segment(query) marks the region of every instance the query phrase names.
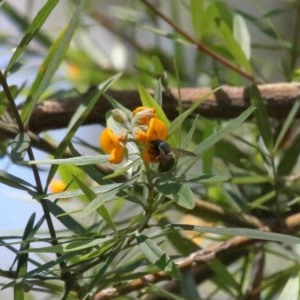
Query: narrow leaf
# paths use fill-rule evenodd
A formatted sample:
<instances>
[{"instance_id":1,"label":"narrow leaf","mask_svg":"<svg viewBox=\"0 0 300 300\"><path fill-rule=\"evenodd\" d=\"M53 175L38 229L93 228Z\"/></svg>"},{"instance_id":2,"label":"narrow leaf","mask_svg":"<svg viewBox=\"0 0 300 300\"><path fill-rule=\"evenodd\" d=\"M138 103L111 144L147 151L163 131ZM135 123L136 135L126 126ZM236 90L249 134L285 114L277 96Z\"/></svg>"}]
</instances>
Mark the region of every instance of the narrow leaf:
<instances>
[{"instance_id":1,"label":"narrow leaf","mask_svg":"<svg viewBox=\"0 0 300 300\"><path fill-rule=\"evenodd\" d=\"M193 209L195 205L195 199L190 187L186 185L182 184L177 195L175 195L174 200L178 205L186 209Z\"/></svg>"},{"instance_id":2,"label":"narrow leaf","mask_svg":"<svg viewBox=\"0 0 300 300\"><path fill-rule=\"evenodd\" d=\"M203 102L209 97L215 93L221 88L219 87L218 87L205 95L196 101L189 109L185 111L181 114L172 122L171 127L169 131L169 134L173 134L176 130L182 126L182 124L184 121L195 109L199 107L199 105Z\"/></svg>"},{"instance_id":3,"label":"narrow leaf","mask_svg":"<svg viewBox=\"0 0 300 300\"><path fill-rule=\"evenodd\" d=\"M253 239L257 239L264 240L280 242L290 244L300 244L300 238L289 235L282 234L278 233L269 232L246 228L227 228L209 227L201 226L187 225L175 224L171 224L165 227L168 228L172 228L176 230L184 230L201 232L206 233L210 233L222 235L237 236L241 236L248 237Z\"/></svg>"},{"instance_id":4,"label":"narrow leaf","mask_svg":"<svg viewBox=\"0 0 300 300\"><path fill-rule=\"evenodd\" d=\"M278 165L277 169L277 173L281 176L285 176L290 174L290 173L296 165L297 162L300 154L300 132L294 139L292 143L283 153Z\"/></svg>"},{"instance_id":5,"label":"narrow leaf","mask_svg":"<svg viewBox=\"0 0 300 300\"><path fill-rule=\"evenodd\" d=\"M227 25L223 20L218 20L218 22L216 22L217 26L217 32L221 35L222 39L225 44L227 49L231 54L239 66L243 68L246 72L251 73L252 69L251 65L238 42L235 38L229 27Z\"/></svg>"},{"instance_id":6,"label":"narrow leaf","mask_svg":"<svg viewBox=\"0 0 300 300\"><path fill-rule=\"evenodd\" d=\"M271 127L268 116L267 112L266 107L263 101L259 90L257 86L256 85L252 85L249 90L252 105L258 109L254 111L254 116L261 136L264 142L266 147L270 150L272 149L273 141Z\"/></svg>"},{"instance_id":7,"label":"narrow leaf","mask_svg":"<svg viewBox=\"0 0 300 300\"><path fill-rule=\"evenodd\" d=\"M24 51L33 38L37 35L37 33L45 22L50 14L57 4L58 4L59 0L48 0L45 5L41 8L30 24L27 30L26 30L20 43L16 49L14 53L9 62L5 72L6 75L17 60Z\"/></svg>"},{"instance_id":8,"label":"narrow leaf","mask_svg":"<svg viewBox=\"0 0 300 300\"><path fill-rule=\"evenodd\" d=\"M30 187L33 189L35 189L35 187L29 183L24 180L20 178L10 174L2 170L0 170L0 182L4 184L12 187L18 189L25 190L29 192L31 191Z\"/></svg>"},{"instance_id":9,"label":"narrow leaf","mask_svg":"<svg viewBox=\"0 0 300 300\"><path fill-rule=\"evenodd\" d=\"M34 164L40 164L61 165L74 165L79 166L95 164L99 164L108 162L108 159L109 155L86 155L88 156L83 156L70 158L62 159L55 159L37 160L26 162L27 163L31 165Z\"/></svg>"},{"instance_id":10,"label":"narrow leaf","mask_svg":"<svg viewBox=\"0 0 300 300\"><path fill-rule=\"evenodd\" d=\"M300 292L299 283L299 275L297 274L293 275L295 276L290 277L285 286L282 292L279 297L279 300L290 300L299 299L299 290Z\"/></svg>"},{"instance_id":11,"label":"narrow leaf","mask_svg":"<svg viewBox=\"0 0 300 300\"><path fill-rule=\"evenodd\" d=\"M203 0L190 0L190 11L193 27L198 37L202 36L201 35L201 30L202 18L204 10L204 5Z\"/></svg>"},{"instance_id":12,"label":"narrow leaf","mask_svg":"<svg viewBox=\"0 0 300 300\"><path fill-rule=\"evenodd\" d=\"M173 277L177 279L181 279L181 275L177 267L171 258L163 251L161 249L153 240L144 235L137 235L136 238L140 249L151 263L158 267L159 269L168 273Z\"/></svg>"},{"instance_id":13,"label":"narrow leaf","mask_svg":"<svg viewBox=\"0 0 300 300\"><path fill-rule=\"evenodd\" d=\"M234 16L233 20L233 24L234 36L240 45L245 55L245 56L249 61L251 54L251 40L249 31L246 23L243 17L242 16L238 14Z\"/></svg>"},{"instance_id":14,"label":"narrow leaf","mask_svg":"<svg viewBox=\"0 0 300 300\"><path fill-rule=\"evenodd\" d=\"M139 94L142 102L143 106L155 108L157 116L161 120L169 127L169 121L162 109L157 102L143 86L139 84L138 87Z\"/></svg>"},{"instance_id":15,"label":"narrow leaf","mask_svg":"<svg viewBox=\"0 0 300 300\"><path fill-rule=\"evenodd\" d=\"M198 155L202 153L214 144L230 133L235 129L239 127L255 110L255 107L251 107L246 110L238 117L237 118L232 120L223 128L213 134L198 145L198 146L192 151Z\"/></svg>"},{"instance_id":16,"label":"narrow leaf","mask_svg":"<svg viewBox=\"0 0 300 300\"><path fill-rule=\"evenodd\" d=\"M246 110L238 117L228 122L227 126L221 129L210 136L203 141L196 147L192 151L199 156L210 147L216 143L228 134L232 132L232 131L240 126L252 113L255 109L254 107L251 107ZM194 165L194 161L188 163L184 166L182 166L181 170L180 170L182 174L184 174Z\"/></svg>"},{"instance_id":17,"label":"narrow leaf","mask_svg":"<svg viewBox=\"0 0 300 300\"><path fill-rule=\"evenodd\" d=\"M72 38L79 21L80 14L86 4L87 0L81 0L68 25L66 29L64 29L56 40L52 45L49 50L44 61L40 67L37 75L32 85L31 89L22 109L21 117L24 122L28 122L33 110L40 98L42 94L45 90L49 84L53 76L60 65L68 48L70 42ZM54 1L48 0L49 3Z\"/></svg>"},{"instance_id":18,"label":"narrow leaf","mask_svg":"<svg viewBox=\"0 0 300 300\"><path fill-rule=\"evenodd\" d=\"M82 181L75 177L74 179L77 183L84 193L84 194L90 202L92 204L97 197L97 194L86 184ZM98 213L113 230L116 230L114 223L109 213L103 203L103 204L98 206L96 210ZM101 195L101 198L103 198L107 195L105 194L106 195Z\"/></svg>"},{"instance_id":19,"label":"narrow leaf","mask_svg":"<svg viewBox=\"0 0 300 300\"><path fill-rule=\"evenodd\" d=\"M284 138L293 121L295 118L298 111L300 107L300 102L299 100L295 102L289 114L286 119L280 132L276 141L273 151L275 152L280 144Z\"/></svg>"},{"instance_id":20,"label":"narrow leaf","mask_svg":"<svg viewBox=\"0 0 300 300\"><path fill-rule=\"evenodd\" d=\"M26 133L20 133L10 142L11 150L11 158L14 163L17 163L23 161L23 159L27 152L27 150L30 145L30 138L28 134Z\"/></svg>"},{"instance_id":21,"label":"narrow leaf","mask_svg":"<svg viewBox=\"0 0 300 300\"><path fill-rule=\"evenodd\" d=\"M22 242L20 246L20 249L19 253L17 257L18 262L17 267L17 278L21 278L25 275L27 271L28 261L28 253L22 253L22 251L26 250L29 248L30 244L28 241L31 237L34 225L35 217L35 213L33 213L29 219L25 228L24 233L22 238ZM23 280L19 282L14 286L14 299L18 300L20 299L24 299L24 293L25 289L24 282Z\"/></svg>"},{"instance_id":22,"label":"narrow leaf","mask_svg":"<svg viewBox=\"0 0 300 300\"><path fill-rule=\"evenodd\" d=\"M86 232L85 228L83 226L70 216L66 214L64 210L54 202L47 200L41 200L43 201L47 201L47 206L52 215L53 215L68 229L72 232L76 233L77 234L82 234Z\"/></svg>"}]
</instances>

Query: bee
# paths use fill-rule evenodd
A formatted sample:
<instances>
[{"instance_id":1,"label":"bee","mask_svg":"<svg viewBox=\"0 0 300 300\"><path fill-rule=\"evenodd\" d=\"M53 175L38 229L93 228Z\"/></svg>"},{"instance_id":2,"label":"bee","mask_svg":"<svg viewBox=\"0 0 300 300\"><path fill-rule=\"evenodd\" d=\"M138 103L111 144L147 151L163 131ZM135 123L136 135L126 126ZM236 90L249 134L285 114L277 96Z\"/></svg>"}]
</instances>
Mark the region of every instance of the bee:
<instances>
[{"instance_id":1,"label":"bee","mask_svg":"<svg viewBox=\"0 0 300 300\"><path fill-rule=\"evenodd\" d=\"M163 173L171 171L175 166L176 164L176 160L175 151L177 155L178 154L181 154L189 156L197 156L193 153L182 149L171 147L166 141L160 140L155 140L151 142L152 146L151 150L154 155L156 156L159 162L158 169L159 172Z\"/></svg>"}]
</instances>

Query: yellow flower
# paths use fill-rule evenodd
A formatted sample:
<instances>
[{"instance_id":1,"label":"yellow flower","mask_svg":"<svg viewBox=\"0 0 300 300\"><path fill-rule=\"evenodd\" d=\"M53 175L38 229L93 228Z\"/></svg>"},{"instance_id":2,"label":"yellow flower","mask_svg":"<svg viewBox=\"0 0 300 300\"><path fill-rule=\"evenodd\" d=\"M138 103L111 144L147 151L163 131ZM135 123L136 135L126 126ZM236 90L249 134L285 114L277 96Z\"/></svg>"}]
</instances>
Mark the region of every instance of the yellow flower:
<instances>
[{"instance_id":1,"label":"yellow flower","mask_svg":"<svg viewBox=\"0 0 300 300\"><path fill-rule=\"evenodd\" d=\"M123 159L125 152L125 148L123 144L121 142L125 139L124 135L120 135L119 137L116 136L110 128L105 128L107 129L104 129L100 137L100 145L104 152L109 153L110 153L109 160L111 163L116 164L120 163Z\"/></svg>"},{"instance_id":2,"label":"yellow flower","mask_svg":"<svg viewBox=\"0 0 300 300\"><path fill-rule=\"evenodd\" d=\"M57 193L65 191L67 186L66 185L64 181L60 179L52 179L49 185L49 188L52 193Z\"/></svg>"}]
</instances>

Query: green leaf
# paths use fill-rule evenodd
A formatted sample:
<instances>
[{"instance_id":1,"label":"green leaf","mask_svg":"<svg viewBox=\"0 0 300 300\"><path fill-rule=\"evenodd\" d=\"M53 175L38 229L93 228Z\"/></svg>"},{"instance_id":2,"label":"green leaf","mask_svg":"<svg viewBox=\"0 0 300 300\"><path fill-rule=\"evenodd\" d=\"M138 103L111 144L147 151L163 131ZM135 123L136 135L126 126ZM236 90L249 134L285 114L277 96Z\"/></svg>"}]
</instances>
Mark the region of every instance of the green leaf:
<instances>
[{"instance_id":1,"label":"green leaf","mask_svg":"<svg viewBox=\"0 0 300 300\"><path fill-rule=\"evenodd\" d=\"M202 22L204 10L204 1L202 0L190 0L190 11L193 27L198 37L202 36L201 35L202 27Z\"/></svg>"},{"instance_id":2,"label":"green leaf","mask_svg":"<svg viewBox=\"0 0 300 300\"><path fill-rule=\"evenodd\" d=\"M248 237L254 239L264 240L271 241L280 242L288 244L300 244L300 238L289 235L258 230L246 228L226 228L210 227L190 225L175 224L171 224L166 226L166 228L171 228L176 230L180 230L195 231L205 233L209 233L228 236L241 236Z\"/></svg>"},{"instance_id":3,"label":"green leaf","mask_svg":"<svg viewBox=\"0 0 300 300\"><path fill-rule=\"evenodd\" d=\"M198 145L193 151L195 153L199 156L200 155L210 147L217 142L237 128L254 112L256 108L252 107L251 107L246 110L238 117L228 122L228 124L223 128L213 134Z\"/></svg>"},{"instance_id":4,"label":"green leaf","mask_svg":"<svg viewBox=\"0 0 300 300\"><path fill-rule=\"evenodd\" d=\"M98 198L96 193L86 184L82 181L75 177L74 179L82 190L89 201L92 203ZM116 229L113 221L109 213L105 207L103 202L103 204L98 206L96 210L98 213L113 230L116 231ZM108 193L100 196L101 199L105 198L106 195L110 193L109 191Z\"/></svg>"},{"instance_id":5,"label":"green leaf","mask_svg":"<svg viewBox=\"0 0 300 300\"><path fill-rule=\"evenodd\" d=\"M285 136L295 118L300 107L300 100L297 100L294 104L285 121L279 134L274 147L273 152L275 152Z\"/></svg>"},{"instance_id":6,"label":"green leaf","mask_svg":"<svg viewBox=\"0 0 300 300\"><path fill-rule=\"evenodd\" d=\"M186 182L189 183L198 182L207 184L212 183L217 183L227 181L229 180L229 177L225 176L213 175L205 174L201 175L195 174L184 174L177 178L182 183Z\"/></svg>"},{"instance_id":7,"label":"green leaf","mask_svg":"<svg viewBox=\"0 0 300 300\"><path fill-rule=\"evenodd\" d=\"M40 98L42 94L48 86L53 76L60 65L68 48L70 42L72 38L76 28L79 22L80 15L87 1L88 0L81 0L77 7L77 8L72 17L67 28L62 31L58 38L54 42L50 48L42 64L39 69L38 73L32 85L31 89L22 109L21 115L23 122L28 122L33 110ZM54 1L48 0L49 3ZM50 13L48 8L48 12Z\"/></svg>"},{"instance_id":8,"label":"green leaf","mask_svg":"<svg viewBox=\"0 0 300 300\"><path fill-rule=\"evenodd\" d=\"M83 295L82 299L88 299L89 295L90 295L92 290L93 290L103 282L104 274L105 274L115 258L119 253L119 249L118 248L115 250L110 251L110 255L108 255L106 259L104 257L104 260L102 264L100 266L97 273L93 274L93 275L85 290L86 295Z\"/></svg>"},{"instance_id":9,"label":"green leaf","mask_svg":"<svg viewBox=\"0 0 300 300\"><path fill-rule=\"evenodd\" d=\"M164 112L157 102L150 94L142 85L138 84L138 89L142 104L147 107L151 107L155 108L157 116L161 120L165 123L168 128L170 124L170 123Z\"/></svg>"},{"instance_id":10,"label":"green leaf","mask_svg":"<svg viewBox=\"0 0 300 300\"><path fill-rule=\"evenodd\" d=\"M20 252L17 257L18 262L17 267L17 278L21 278L25 275L27 271L28 261L28 253L21 252L28 249L29 249L30 243L27 241L32 238L32 234L34 225L35 217L35 213L33 213L29 219L25 228L21 243L19 252ZM14 299L18 300L19 299L24 299L24 293L25 289L24 282L22 279L22 281L17 283L14 287Z\"/></svg>"},{"instance_id":11,"label":"green leaf","mask_svg":"<svg viewBox=\"0 0 300 300\"><path fill-rule=\"evenodd\" d=\"M62 254L64 252L64 248L63 245L56 245L54 246L50 246L34 248L30 248L22 251L25 253L58 253Z\"/></svg>"},{"instance_id":12,"label":"green leaf","mask_svg":"<svg viewBox=\"0 0 300 300\"><path fill-rule=\"evenodd\" d=\"M156 101L161 108L163 104L162 93L162 88L161 79L158 79L155 86L154 91L154 99L156 99Z\"/></svg>"},{"instance_id":13,"label":"green leaf","mask_svg":"<svg viewBox=\"0 0 300 300\"><path fill-rule=\"evenodd\" d=\"M280 159L277 169L277 173L281 176L286 176L290 174L290 173L296 165L299 157L300 151L300 132L293 140L291 145L282 153L282 157Z\"/></svg>"},{"instance_id":14,"label":"green leaf","mask_svg":"<svg viewBox=\"0 0 300 300\"><path fill-rule=\"evenodd\" d=\"M74 165L79 166L95 164L107 163L109 155L89 155L85 156L75 157L63 159L55 159L37 160L31 161L25 162L30 165L35 164L40 164L61 165Z\"/></svg>"},{"instance_id":15,"label":"green leaf","mask_svg":"<svg viewBox=\"0 0 300 300\"><path fill-rule=\"evenodd\" d=\"M88 115L94 107L94 106L98 101L101 95L105 92L106 92L109 87L120 78L122 74L118 73L105 81L98 86L98 90L91 91L90 97L88 97L87 101L83 103L78 107L76 111L72 117L68 126L68 133L74 133L83 122Z\"/></svg>"},{"instance_id":16,"label":"green leaf","mask_svg":"<svg viewBox=\"0 0 300 300\"><path fill-rule=\"evenodd\" d=\"M196 101L189 109L185 111L181 114L175 119L173 121L170 128L169 133L170 135L174 133L177 129L181 127L184 121L195 109L199 107L199 105L203 102L209 97L215 93L221 88L219 87L218 87L205 95Z\"/></svg>"},{"instance_id":17,"label":"green leaf","mask_svg":"<svg viewBox=\"0 0 300 300\"><path fill-rule=\"evenodd\" d=\"M52 215L56 217L64 226L72 232L76 233L77 234L81 234L86 233L86 230L83 226L70 216L66 214L64 210L54 202L47 200L41 200L47 202L47 206Z\"/></svg>"},{"instance_id":18,"label":"green leaf","mask_svg":"<svg viewBox=\"0 0 300 300\"><path fill-rule=\"evenodd\" d=\"M238 65L243 68L246 72L251 73L252 69L251 65L238 42L235 38L229 27L227 25L223 20L219 19L216 23L217 27L217 31L221 36L223 41L227 47L227 49L231 54L235 60Z\"/></svg>"},{"instance_id":19,"label":"green leaf","mask_svg":"<svg viewBox=\"0 0 300 300\"><path fill-rule=\"evenodd\" d=\"M30 145L30 140L31 142L29 135L26 133L20 133L10 142L11 150L11 158L14 163L17 163L23 161L23 159L27 152L28 148Z\"/></svg>"},{"instance_id":20,"label":"green leaf","mask_svg":"<svg viewBox=\"0 0 300 300\"><path fill-rule=\"evenodd\" d=\"M81 196L84 194L82 190L80 189L73 189L75 190L64 191L59 193L55 193L44 195L33 195L35 199L42 199L47 198L48 200L52 200L68 198L76 197ZM122 183L114 183L112 184L108 184L100 186L92 187L90 188L96 193L105 193L113 189L115 189L123 185Z\"/></svg>"},{"instance_id":21,"label":"green leaf","mask_svg":"<svg viewBox=\"0 0 300 300\"><path fill-rule=\"evenodd\" d=\"M243 16L245 18L250 21L253 26L257 27L260 31L264 33L269 37L277 40L278 39L278 35L275 29L270 24L266 22L260 17L255 17L251 16L251 15L239 10L237 10L239 14Z\"/></svg>"},{"instance_id":22,"label":"green leaf","mask_svg":"<svg viewBox=\"0 0 300 300\"><path fill-rule=\"evenodd\" d=\"M101 194L95 197L83 210L80 214L80 215L81 218L85 217L90 214L101 209L106 202L114 200L119 198L119 197L115 195L118 193L118 190L114 190Z\"/></svg>"},{"instance_id":23,"label":"green leaf","mask_svg":"<svg viewBox=\"0 0 300 300\"><path fill-rule=\"evenodd\" d=\"M56 266L60 263L64 261L68 261L69 260L77 254L71 253L67 253L60 256L55 259L50 260L50 261L45 263L37 268L34 269L30 271L25 274L24 279L30 278L35 275L44 272L48 273L50 269ZM48 247L56 248L60 247L62 249L61 245L57 245L59 246L52 246ZM39 252L39 251L34 251L34 249L30 249L33 250L31 251L28 248L27 252ZM60 253L59 251L51 251L54 252ZM40 252L44 252L45 251L41 251Z\"/></svg>"},{"instance_id":24,"label":"green leaf","mask_svg":"<svg viewBox=\"0 0 300 300\"><path fill-rule=\"evenodd\" d=\"M197 245L190 239L181 234L179 231L175 230L168 230L164 233L167 239L177 252L178 251L182 256L187 256L191 253L196 251L200 249L198 245ZM162 228L168 224L170 224L170 220L165 217L162 216L159 220L159 224Z\"/></svg>"},{"instance_id":25,"label":"green leaf","mask_svg":"<svg viewBox=\"0 0 300 300\"><path fill-rule=\"evenodd\" d=\"M6 111L9 104L8 100L7 99L6 91L2 90L1 92L0 90L0 117L2 116L5 111ZM18 91L18 90L17 86L9 86L9 90L11 94L13 97L14 98Z\"/></svg>"},{"instance_id":26,"label":"green leaf","mask_svg":"<svg viewBox=\"0 0 300 300\"><path fill-rule=\"evenodd\" d=\"M153 240L144 235L137 235L136 237L138 244L139 247L142 252L150 262L156 266L161 270L166 272L176 279L180 279L181 278L181 274L177 267L171 258L163 251L161 249Z\"/></svg>"},{"instance_id":27,"label":"green leaf","mask_svg":"<svg viewBox=\"0 0 300 300\"><path fill-rule=\"evenodd\" d=\"M279 297L279 300L290 300L299 299L299 294L300 290L299 285L299 274L294 274L294 275L290 277L285 286Z\"/></svg>"},{"instance_id":28,"label":"green leaf","mask_svg":"<svg viewBox=\"0 0 300 300\"><path fill-rule=\"evenodd\" d=\"M264 206L262 205L268 202L275 199L276 197L276 192L273 190L270 191L264 194L253 200L249 206L252 210L253 209Z\"/></svg>"},{"instance_id":29,"label":"green leaf","mask_svg":"<svg viewBox=\"0 0 300 300\"><path fill-rule=\"evenodd\" d=\"M270 150L272 149L273 144L273 140L271 127L268 116L265 104L264 103L259 90L257 86L256 85L252 85L249 89L249 93L251 98L251 104L258 109L254 111L254 115L258 129L266 147Z\"/></svg>"},{"instance_id":30,"label":"green leaf","mask_svg":"<svg viewBox=\"0 0 300 300\"><path fill-rule=\"evenodd\" d=\"M125 113L125 114L129 120L132 118L132 112L124 106L117 100L116 100L106 93L103 93L103 95L111 104L114 108L117 108L121 110L121 111Z\"/></svg>"},{"instance_id":31,"label":"green leaf","mask_svg":"<svg viewBox=\"0 0 300 300\"><path fill-rule=\"evenodd\" d=\"M186 209L193 209L195 205L195 200L194 195L190 187L186 185L182 184L177 194L175 195L174 196L174 201L180 206Z\"/></svg>"},{"instance_id":32,"label":"green leaf","mask_svg":"<svg viewBox=\"0 0 300 300\"><path fill-rule=\"evenodd\" d=\"M108 237L98 238L94 239L89 242L88 240L79 241L71 242L65 245L63 245L64 249L64 252L78 251L83 250L97 246L97 247L101 247L108 242L114 241L114 237L112 236L106 236Z\"/></svg>"},{"instance_id":33,"label":"green leaf","mask_svg":"<svg viewBox=\"0 0 300 300\"><path fill-rule=\"evenodd\" d=\"M200 299L199 297L195 298L191 298L181 297L173 293L158 285L150 285L147 289L147 291L151 299L153 294L153 298L167 299L170 300L187 300L187 299L191 300ZM131 300L129 299L123 299L126 300ZM185 274L184 275L185 277Z\"/></svg>"},{"instance_id":34,"label":"green leaf","mask_svg":"<svg viewBox=\"0 0 300 300\"><path fill-rule=\"evenodd\" d=\"M246 58L249 60L251 56L251 39L249 31L246 23L243 17L242 16L238 14L234 16L233 21L233 25L234 37L240 45L244 53Z\"/></svg>"},{"instance_id":35,"label":"green leaf","mask_svg":"<svg viewBox=\"0 0 300 300\"><path fill-rule=\"evenodd\" d=\"M187 125L187 127L189 130L187 134L182 138L182 142L180 143L180 147L184 148L182 149L187 149L188 147L192 142L193 137L196 131L197 127L199 123L199 115L196 115L193 119L192 125Z\"/></svg>"},{"instance_id":36,"label":"green leaf","mask_svg":"<svg viewBox=\"0 0 300 300\"><path fill-rule=\"evenodd\" d=\"M165 195L175 194L176 195L179 191L181 187L182 184L169 178L170 177L163 174L161 175L163 176L155 178L153 181L155 186L159 192Z\"/></svg>"},{"instance_id":37,"label":"green leaf","mask_svg":"<svg viewBox=\"0 0 300 300\"><path fill-rule=\"evenodd\" d=\"M180 288L184 297L183 299L201 299L199 293L199 288L194 275L189 272L184 272L182 276L181 285L180 283Z\"/></svg>"},{"instance_id":38,"label":"green leaf","mask_svg":"<svg viewBox=\"0 0 300 300\"><path fill-rule=\"evenodd\" d=\"M24 190L30 192L31 192L30 186L33 190L36 187L31 184L20 178L10 174L2 170L0 170L0 182L11 187L18 189Z\"/></svg>"},{"instance_id":39,"label":"green leaf","mask_svg":"<svg viewBox=\"0 0 300 300\"><path fill-rule=\"evenodd\" d=\"M37 34L37 33L45 22L52 11L59 2L59 0L48 0L45 5L41 8L37 14L31 22L28 28L23 35L23 37L20 43L17 47L14 53L9 62L5 72L5 75L7 75L12 66L13 66L22 53L23 53L27 46L31 41Z\"/></svg>"},{"instance_id":40,"label":"green leaf","mask_svg":"<svg viewBox=\"0 0 300 300\"><path fill-rule=\"evenodd\" d=\"M252 113L255 109L254 107L251 107L246 110L238 117L237 118L230 121L228 123L225 127L214 133L203 141L197 146L193 149L193 152L199 156L205 151L235 129L239 127ZM186 163L180 170L181 174L185 174L194 164L194 160L193 162L192 159L190 163Z\"/></svg>"},{"instance_id":41,"label":"green leaf","mask_svg":"<svg viewBox=\"0 0 300 300\"><path fill-rule=\"evenodd\" d=\"M211 269L214 273L217 278L221 281L218 285L218 286L226 291L232 295L232 297L234 296L233 292L239 290L239 285L236 280L234 276L222 262L217 259L212 259L214 260L208 261L208 264Z\"/></svg>"}]
</instances>

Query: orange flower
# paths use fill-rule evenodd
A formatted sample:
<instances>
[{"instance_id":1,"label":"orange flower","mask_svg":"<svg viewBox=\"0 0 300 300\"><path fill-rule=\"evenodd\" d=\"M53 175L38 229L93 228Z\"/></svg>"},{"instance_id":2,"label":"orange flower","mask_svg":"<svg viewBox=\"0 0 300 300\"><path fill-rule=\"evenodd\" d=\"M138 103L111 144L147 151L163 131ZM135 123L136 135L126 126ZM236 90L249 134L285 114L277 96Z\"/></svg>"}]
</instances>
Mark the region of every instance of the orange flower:
<instances>
[{"instance_id":1,"label":"orange flower","mask_svg":"<svg viewBox=\"0 0 300 300\"><path fill-rule=\"evenodd\" d=\"M57 193L62 192L66 190L66 185L64 181L60 179L52 179L50 183L49 188L52 193Z\"/></svg>"},{"instance_id":2,"label":"orange flower","mask_svg":"<svg viewBox=\"0 0 300 300\"><path fill-rule=\"evenodd\" d=\"M149 121L154 117L156 117L155 108L140 106L142 107L138 107L134 110L133 111L134 123L137 125L148 125Z\"/></svg>"},{"instance_id":3,"label":"orange flower","mask_svg":"<svg viewBox=\"0 0 300 300\"><path fill-rule=\"evenodd\" d=\"M125 148L123 144L120 142L124 141L124 135L117 137L110 128L105 128L102 133L100 137L100 145L104 152L109 153L110 153L109 160L111 163L116 164L120 163L123 160L125 152Z\"/></svg>"},{"instance_id":4,"label":"orange flower","mask_svg":"<svg viewBox=\"0 0 300 300\"><path fill-rule=\"evenodd\" d=\"M147 139L148 141L161 140L166 140L168 137L168 130L164 122L157 118L152 118L149 123L149 124L146 135L147 135Z\"/></svg>"}]
</instances>

